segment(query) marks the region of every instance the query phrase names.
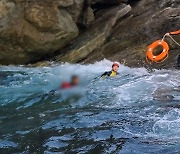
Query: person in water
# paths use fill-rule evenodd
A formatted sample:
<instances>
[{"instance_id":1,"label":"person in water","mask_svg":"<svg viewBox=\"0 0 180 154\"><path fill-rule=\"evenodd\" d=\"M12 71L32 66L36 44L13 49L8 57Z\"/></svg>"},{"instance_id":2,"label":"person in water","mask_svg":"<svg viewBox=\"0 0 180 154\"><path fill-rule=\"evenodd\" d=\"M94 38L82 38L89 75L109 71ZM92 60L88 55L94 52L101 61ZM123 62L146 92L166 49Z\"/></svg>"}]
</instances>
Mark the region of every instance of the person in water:
<instances>
[{"instance_id":1,"label":"person in water","mask_svg":"<svg viewBox=\"0 0 180 154\"><path fill-rule=\"evenodd\" d=\"M114 63L112 66L112 70L104 73L100 76L102 77L113 77L118 75L119 64L118 63Z\"/></svg>"},{"instance_id":2,"label":"person in water","mask_svg":"<svg viewBox=\"0 0 180 154\"><path fill-rule=\"evenodd\" d=\"M74 87L78 85L80 81L80 78L78 76L74 75L71 77L71 81L69 82L63 82L60 87L60 89L69 89Z\"/></svg>"}]
</instances>

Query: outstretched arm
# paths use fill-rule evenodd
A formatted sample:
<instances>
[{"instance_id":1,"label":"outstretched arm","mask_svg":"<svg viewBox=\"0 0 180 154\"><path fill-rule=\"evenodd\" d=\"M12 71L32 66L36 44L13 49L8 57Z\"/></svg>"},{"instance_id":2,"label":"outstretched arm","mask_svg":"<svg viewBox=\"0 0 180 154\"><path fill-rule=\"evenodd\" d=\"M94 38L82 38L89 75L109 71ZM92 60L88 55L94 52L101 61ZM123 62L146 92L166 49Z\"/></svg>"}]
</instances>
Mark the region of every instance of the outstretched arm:
<instances>
[{"instance_id":1,"label":"outstretched arm","mask_svg":"<svg viewBox=\"0 0 180 154\"><path fill-rule=\"evenodd\" d=\"M102 74L101 77L102 79L102 77L106 77L108 74L108 72L106 72Z\"/></svg>"},{"instance_id":2,"label":"outstretched arm","mask_svg":"<svg viewBox=\"0 0 180 154\"><path fill-rule=\"evenodd\" d=\"M101 75L101 78L104 77L110 76L112 72L113 71L108 71L110 72L106 72Z\"/></svg>"}]
</instances>

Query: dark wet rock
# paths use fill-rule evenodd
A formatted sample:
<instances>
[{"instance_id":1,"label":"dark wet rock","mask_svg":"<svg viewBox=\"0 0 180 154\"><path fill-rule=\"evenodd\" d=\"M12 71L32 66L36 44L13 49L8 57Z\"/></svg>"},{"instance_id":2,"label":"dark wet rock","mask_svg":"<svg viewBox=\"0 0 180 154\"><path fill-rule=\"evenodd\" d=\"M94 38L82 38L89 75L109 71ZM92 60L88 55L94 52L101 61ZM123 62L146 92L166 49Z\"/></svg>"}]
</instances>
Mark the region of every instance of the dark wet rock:
<instances>
[{"instance_id":1,"label":"dark wet rock","mask_svg":"<svg viewBox=\"0 0 180 154\"><path fill-rule=\"evenodd\" d=\"M145 55L147 46L156 40L162 38L165 33L179 29L180 17L180 0L174 0L110 0L40 0L0 0L0 64L23 64L34 63L46 60L55 60L58 62L78 62L89 63L106 58L115 61L126 62L126 65L134 67L141 67L143 66L155 68L171 68L177 65L177 58L180 48L168 38L166 40L170 46L169 58L164 63L151 65L147 63ZM179 43L180 41L180 36L173 36Z\"/></svg>"},{"instance_id":2,"label":"dark wet rock","mask_svg":"<svg viewBox=\"0 0 180 154\"><path fill-rule=\"evenodd\" d=\"M80 19L81 15L82 17L84 6L84 0L73 0L73 4L69 6L66 8L68 12L69 12L75 23L77 23L81 22Z\"/></svg>"},{"instance_id":3,"label":"dark wet rock","mask_svg":"<svg viewBox=\"0 0 180 154\"><path fill-rule=\"evenodd\" d=\"M118 20L128 13L131 9L132 8L128 5L124 5L121 5L115 8L109 9L108 11L102 12L101 16L97 19L96 20L92 26L86 32L81 35L76 39L69 44L68 47L61 51L62 54L61 54L56 57L55 56L55 61L67 62L65 61L76 63L74 62L79 62L83 60L95 49L96 49L104 44L107 38L110 36L112 29Z\"/></svg>"},{"instance_id":4,"label":"dark wet rock","mask_svg":"<svg viewBox=\"0 0 180 154\"><path fill-rule=\"evenodd\" d=\"M28 65L28 67L48 67L52 65L54 63L52 63L48 61L40 61L42 62L38 62L33 64Z\"/></svg>"},{"instance_id":5,"label":"dark wet rock","mask_svg":"<svg viewBox=\"0 0 180 154\"><path fill-rule=\"evenodd\" d=\"M52 53L62 48L69 42L78 35L78 29L76 24L73 20L71 16L68 11L62 8L58 8L60 4L63 8L67 6L72 5L73 1L66 1L70 3L65 3L65 1L54 1L54 2L46 0L47 1L20 1L10 2L6 0L2 0L0 3L0 59L0 63L5 64L25 64L30 62L37 61L47 54Z\"/></svg>"},{"instance_id":6,"label":"dark wet rock","mask_svg":"<svg viewBox=\"0 0 180 154\"><path fill-rule=\"evenodd\" d=\"M179 53L180 49L178 46L169 39L166 40L170 46L169 56L167 60L163 63L159 64L155 64L149 65L146 61L145 53L146 53L147 46L156 40L162 38L165 33L179 29L180 17L179 18L180 10L180 5L174 5L180 2L178 1L168 1L168 3L163 0L159 1L153 0L145 1L147 0L142 0L135 4L132 8L130 15L122 21L121 19L113 29L113 31L107 42L99 48L95 50L89 55L87 57L83 62L92 62L106 58L112 60L121 62L126 61L126 65L136 67L141 67L143 66L157 68L171 68L175 65L177 57ZM173 36L179 43L180 41L180 36Z\"/></svg>"},{"instance_id":7,"label":"dark wet rock","mask_svg":"<svg viewBox=\"0 0 180 154\"><path fill-rule=\"evenodd\" d=\"M101 3L112 4L119 4L124 3L129 1L127 0L91 0L92 5L94 3L100 3L103 4Z\"/></svg>"},{"instance_id":8,"label":"dark wet rock","mask_svg":"<svg viewBox=\"0 0 180 154\"><path fill-rule=\"evenodd\" d=\"M180 69L180 54L178 54L175 66L177 69Z\"/></svg>"},{"instance_id":9,"label":"dark wet rock","mask_svg":"<svg viewBox=\"0 0 180 154\"><path fill-rule=\"evenodd\" d=\"M95 19L95 18L93 10L91 7L88 7L85 12L83 16L83 26L84 24L87 28Z\"/></svg>"}]
</instances>

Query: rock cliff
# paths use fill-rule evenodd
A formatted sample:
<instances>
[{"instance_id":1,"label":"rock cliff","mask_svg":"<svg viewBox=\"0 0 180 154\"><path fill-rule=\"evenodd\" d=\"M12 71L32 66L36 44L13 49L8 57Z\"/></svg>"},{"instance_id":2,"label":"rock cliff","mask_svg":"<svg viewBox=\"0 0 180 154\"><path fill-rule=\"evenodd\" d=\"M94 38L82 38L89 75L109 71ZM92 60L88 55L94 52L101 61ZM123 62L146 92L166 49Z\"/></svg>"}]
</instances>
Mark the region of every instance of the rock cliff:
<instances>
[{"instance_id":1,"label":"rock cliff","mask_svg":"<svg viewBox=\"0 0 180 154\"><path fill-rule=\"evenodd\" d=\"M115 61L125 62L127 66L137 67L172 68L177 64L177 58L180 53L180 48L167 38L166 40L170 46L169 58L164 63L151 65L146 62L145 57L145 53L148 45L158 39L161 39L165 33L180 29L180 0L174 0L110 0L49 0L0 0L0 64L26 64L39 62L45 60L52 60L58 62L89 63L106 58ZM175 39L180 43L180 36L175 36Z\"/></svg>"}]
</instances>

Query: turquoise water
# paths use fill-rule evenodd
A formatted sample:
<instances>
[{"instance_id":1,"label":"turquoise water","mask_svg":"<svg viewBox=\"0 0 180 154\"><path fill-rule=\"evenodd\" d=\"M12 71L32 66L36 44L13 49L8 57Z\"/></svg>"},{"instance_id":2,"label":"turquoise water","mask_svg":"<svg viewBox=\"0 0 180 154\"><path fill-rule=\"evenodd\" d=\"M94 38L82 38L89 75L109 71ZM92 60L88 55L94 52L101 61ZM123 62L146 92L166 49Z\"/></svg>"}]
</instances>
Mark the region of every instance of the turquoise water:
<instances>
[{"instance_id":1,"label":"turquoise water","mask_svg":"<svg viewBox=\"0 0 180 154\"><path fill-rule=\"evenodd\" d=\"M47 154L54 153L115 153L130 154L153 153L180 153L180 71L174 70L156 70L150 73L144 68L132 68L121 66L118 77L106 79L94 79L105 71L108 71L112 62L105 60L91 65L74 65L70 64L54 65L50 67L37 68L17 67L12 66L4 67L0 67L0 153L43 153ZM68 81L71 74L78 74L81 78L81 82L80 86L71 90L59 91L55 93L49 93L52 89L57 88L62 81Z\"/></svg>"}]
</instances>

